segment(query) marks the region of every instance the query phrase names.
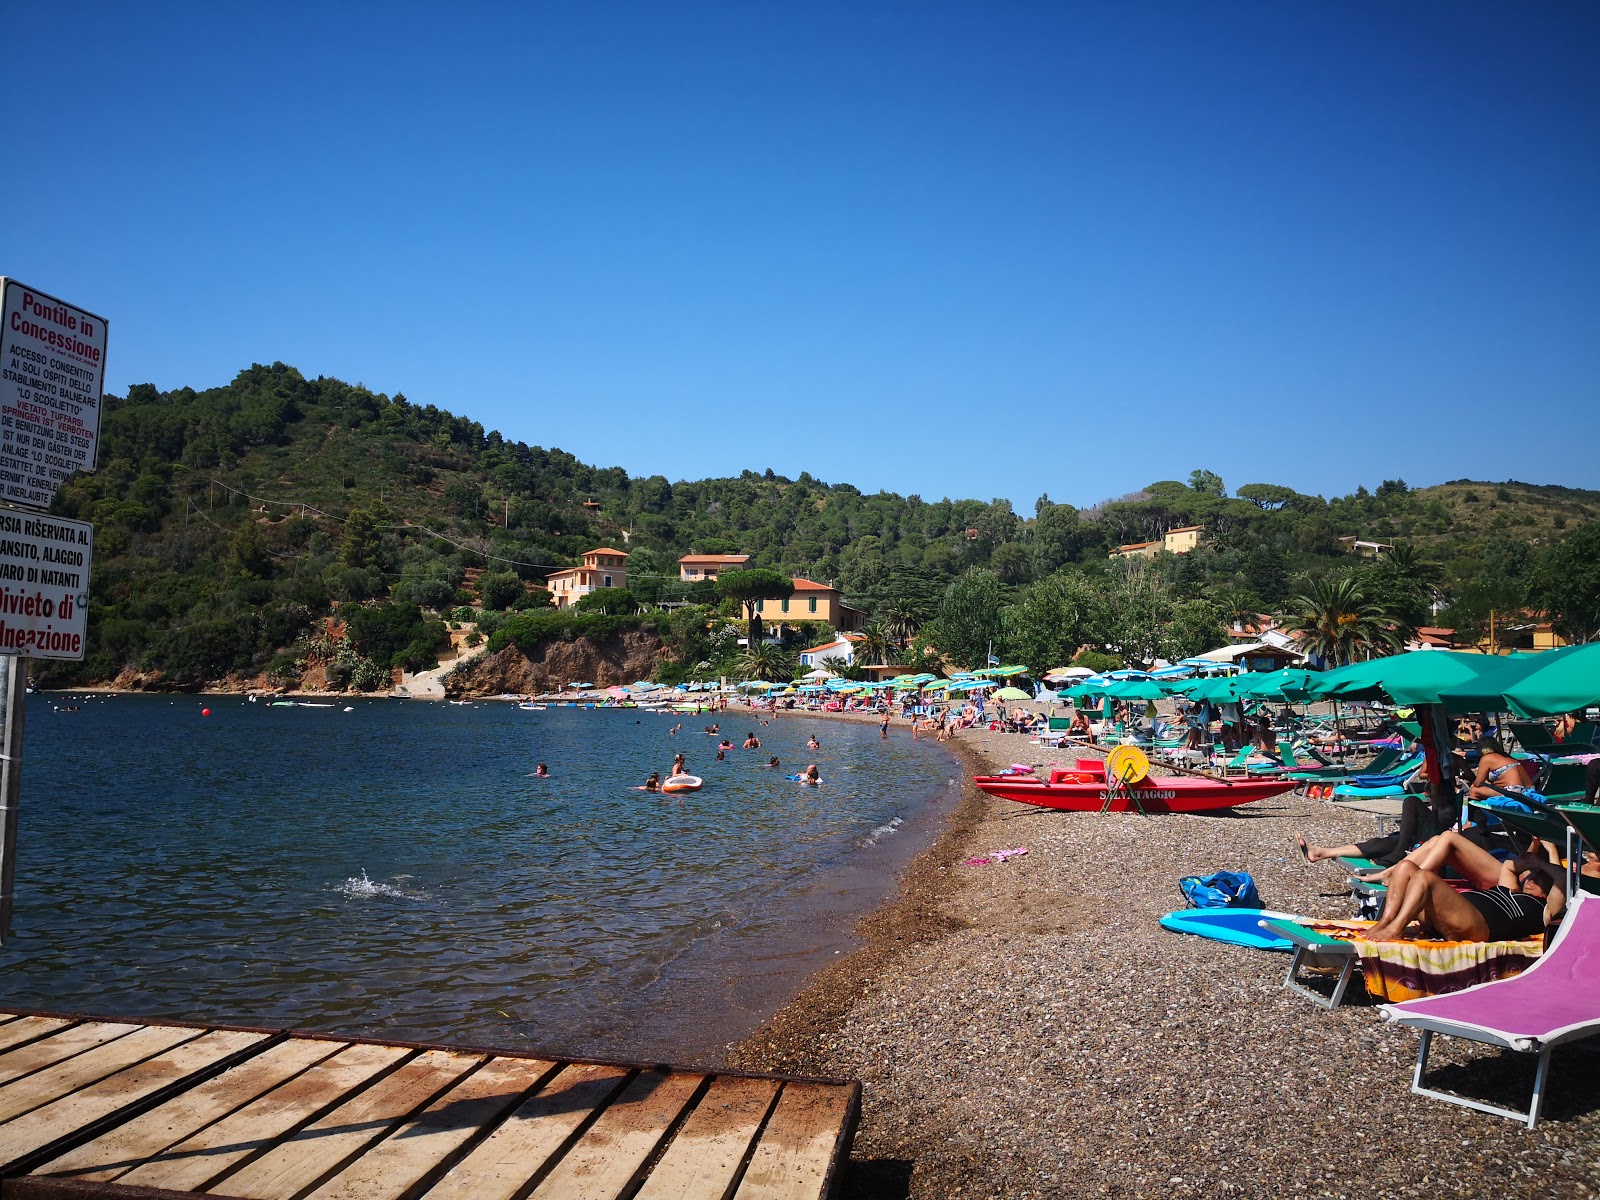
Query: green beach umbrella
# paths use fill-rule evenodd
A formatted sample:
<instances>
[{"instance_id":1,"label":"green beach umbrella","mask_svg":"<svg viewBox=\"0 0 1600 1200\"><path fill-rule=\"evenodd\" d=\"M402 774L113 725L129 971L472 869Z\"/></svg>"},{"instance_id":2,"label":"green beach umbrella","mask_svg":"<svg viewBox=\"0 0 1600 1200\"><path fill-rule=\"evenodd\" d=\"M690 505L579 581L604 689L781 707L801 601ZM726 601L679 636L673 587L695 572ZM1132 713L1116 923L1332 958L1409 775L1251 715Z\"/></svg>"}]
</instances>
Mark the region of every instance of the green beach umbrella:
<instances>
[{"instance_id":1,"label":"green beach umbrella","mask_svg":"<svg viewBox=\"0 0 1600 1200\"><path fill-rule=\"evenodd\" d=\"M1012 687L1002 687L993 694L996 699L1008 701L1027 700L1032 698L1029 694L1021 689Z\"/></svg>"},{"instance_id":2,"label":"green beach umbrella","mask_svg":"<svg viewBox=\"0 0 1600 1200\"><path fill-rule=\"evenodd\" d=\"M1159 683L1152 680L1124 680L1112 684L1104 689L1104 694L1112 698L1125 700L1132 699L1155 700L1164 699L1168 694Z\"/></svg>"},{"instance_id":3,"label":"green beach umbrella","mask_svg":"<svg viewBox=\"0 0 1600 1200\"><path fill-rule=\"evenodd\" d=\"M1575 647L1534 656L1543 661L1532 667L1523 678L1506 689L1503 696L1513 710L1530 717L1550 715L1577 710L1600 701L1600 643L1589 643Z\"/></svg>"},{"instance_id":4,"label":"green beach umbrella","mask_svg":"<svg viewBox=\"0 0 1600 1200\"><path fill-rule=\"evenodd\" d=\"M1240 677L1240 694L1252 698L1301 702L1312 697L1311 687L1319 678L1315 673L1302 669L1291 668L1257 675Z\"/></svg>"},{"instance_id":5,"label":"green beach umbrella","mask_svg":"<svg viewBox=\"0 0 1600 1200\"><path fill-rule=\"evenodd\" d=\"M1438 703L1440 690L1470 682L1491 669L1496 661L1493 657L1472 653L1428 650L1418 651L1370 660L1326 672L1309 688L1315 696L1345 699L1363 699L1386 695L1398 705Z\"/></svg>"},{"instance_id":6,"label":"green beach umbrella","mask_svg":"<svg viewBox=\"0 0 1600 1200\"><path fill-rule=\"evenodd\" d=\"M1451 712L1495 712L1510 711L1511 707L1504 694L1506 690L1525 679L1531 672L1542 667L1551 656L1558 656L1579 647L1569 647L1545 653L1532 654L1517 652L1501 656L1487 656L1479 674L1473 678L1440 689L1439 699Z\"/></svg>"}]
</instances>

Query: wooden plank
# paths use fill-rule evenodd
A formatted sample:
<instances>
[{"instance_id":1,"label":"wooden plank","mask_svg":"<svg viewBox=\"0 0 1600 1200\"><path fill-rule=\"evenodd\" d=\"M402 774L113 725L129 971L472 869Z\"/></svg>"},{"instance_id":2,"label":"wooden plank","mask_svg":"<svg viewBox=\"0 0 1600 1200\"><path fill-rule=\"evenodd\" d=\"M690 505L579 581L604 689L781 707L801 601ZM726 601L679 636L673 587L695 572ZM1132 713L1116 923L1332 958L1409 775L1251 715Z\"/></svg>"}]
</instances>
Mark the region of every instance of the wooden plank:
<instances>
[{"instance_id":1,"label":"wooden plank","mask_svg":"<svg viewBox=\"0 0 1600 1200\"><path fill-rule=\"evenodd\" d=\"M641 1072L604 1111L573 1147L529 1195L564 1200L615 1200L633 1183L706 1078L698 1073L650 1070Z\"/></svg>"},{"instance_id":2,"label":"wooden plank","mask_svg":"<svg viewBox=\"0 0 1600 1200\"><path fill-rule=\"evenodd\" d=\"M635 1200L701 1200L708 1197L718 1200L728 1194L781 1085L774 1079L734 1078L716 1079L645 1180Z\"/></svg>"},{"instance_id":3,"label":"wooden plank","mask_svg":"<svg viewBox=\"0 0 1600 1200\"><path fill-rule=\"evenodd\" d=\"M110 1115L265 1039L269 1035L231 1031L197 1032L192 1029L155 1028L142 1032L166 1034L178 1044L162 1048L159 1038L142 1039L137 1033L71 1061L41 1075L63 1072L82 1063L91 1054L110 1058L110 1050L130 1050L135 1039L157 1048L154 1053L115 1072L105 1074L0 1127L0 1163L8 1164Z\"/></svg>"},{"instance_id":4,"label":"wooden plank","mask_svg":"<svg viewBox=\"0 0 1600 1200\"><path fill-rule=\"evenodd\" d=\"M427 1200L511 1200L553 1159L596 1110L621 1088L629 1073L622 1067L594 1065L570 1065L520 1107L501 1126L425 1193Z\"/></svg>"},{"instance_id":5,"label":"wooden plank","mask_svg":"<svg viewBox=\"0 0 1600 1200\"><path fill-rule=\"evenodd\" d=\"M0 1053L22 1044L39 1038L67 1027L71 1023L65 1019L31 1016L13 1018L0 1025Z\"/></svg>"},{"instance_id":6,"label":"wooden plank","mask_svg":"<svg viewBox=\"0 0 1600 1200\"><path fill-rule=\"evenodd\" d=\"M854 1094L852 1088L835 1084L789 1083L785 1086L737 1192L734 1200L818 1200L823 1196L849 1115Z\"/></svg>"},{"instance_id":7,"label":"wooden plank","mask_svg":"<svg viewBox=\"0 0 1600 1200\"><path fill-rule=\"evenodd\" d=\"M87 1022L65 1028L45 1038L0 1054L0 1086L12 1081L133 1032L142 1027L137 1025L102 1022Z\"/></svg>"},{"instance_id":8,"label":"wooden plank","mask_svg":"<svg viewBox=\"0 0 1600 1200\"><path fill-rule=\"evenodd\" d=\"M171 1099L148 1112L40 1166L30 1173L36 1176L66 1176L85 1180L110 1181L146 1161L155 1160L162 1152L220 1120L284 1082L342 1049L342 1043L291 1039L268 1048L210 1080Z\"/></svg>"},{"instance_id":9,"label":"wooden plank","mask_svg":"<svg viewBox=\"0 0 1600 1200\"><path fill-rule=\"evenodd\" d=\"M219 1121L183 1140L118 1178L118 1184L196 1192L336 1104L412 1053L404 1048L383 1045L327 1043L307 1039L311 1044L330 1045L338 1050L334 1055Z\"/></svg>"},{"instance_id":10,"label":"wooden plank","mask_svg":"<svg viewBox=\"0 0 1600 1200\"><path fill-rule=\"evenodd\" d=\"M200 1035L203 1029L159 1027L136 1027L130 1032L0 1087L0 1121L7 1121L41 1106ZM77 1030L67 1030L49 1041L70 1036ZM34 1047L29 1046L15 1052L22 1053Z\"/></svg>"},{"instance_id":11,"label":"wooden plank","mask_svg":"<svg viewBox=\"0 0 1600 1200\"><path fill-rule=\"evenodd\" d=\"M555 1069L556 1063L537 1059L495 1058L429 1105L418 1118L403 1125L314 1192L307 1200L376 1200L406 1194L447 1161L452 1153L514 1107Z\"/></svg>"},{"instance_id":12,"label":"wooden plank","mask_svg":"<svg viewBox=\"0 0 1600 1200\"><path fill-rule=\"evenodd\" d=\"M346 1163L483 1061L483 1057L432 1049L421 1054L223 1180L212 1190L248 1200L279 1200L312 1187Z\"/></svg>"}]
</instances>

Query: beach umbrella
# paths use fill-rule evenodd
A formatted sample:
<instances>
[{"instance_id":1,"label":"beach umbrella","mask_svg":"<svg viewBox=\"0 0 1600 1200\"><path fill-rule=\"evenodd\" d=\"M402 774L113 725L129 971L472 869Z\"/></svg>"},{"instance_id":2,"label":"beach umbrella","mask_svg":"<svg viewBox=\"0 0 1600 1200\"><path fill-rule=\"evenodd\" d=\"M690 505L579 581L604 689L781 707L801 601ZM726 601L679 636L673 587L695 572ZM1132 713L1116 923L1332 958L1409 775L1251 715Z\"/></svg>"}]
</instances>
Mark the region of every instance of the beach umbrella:
<instances>
[{"instance_id":1,"label":"beach umbrella","mask_svg":"<svg viewBox=\"0 0 1600 1200\"><path fill-rule=\"evenodd\" d=\"M1015 687L1003 687L994 693L995 699L1006 701L1028 700L1033 698L1027 692Z\"/></svg>"},{"instance_id":2,"label":"beach umbrella","mask_svg":"<svg viewBox=\"0 0 1600 1200\"><path fill-rule=\"evenodd\" d=\"M1089 668L1073 666L1052 668L1044 676L1044 680L1048 682L1059 682L1086 678L1091 676L1095 673Z\"/></svg>"},{"instance_id":3,"label":"beach umbrella","mask_svg":"<svg viewBox=\"0 0 1600 1200\"><path fill-rule=\"evenodd\" d=\"M1114 699L1127 700L1131 699L1156 700L1165 698L1167 694L1159 684L1151 680L1123 680L1115 683L1104 689L1104 694Z\"/></svg>"},{"instance_id":4,"label":"beach umbrella","mask_svg":"<svg viewBox=\"0 0 1600 1200\"><path fill-rule=\"evenodd\" d=\"M1530 717L1556 714L1578 710L1600 702L1600 643L1590 643L1529 657L1541 660L1531 666L1525 676L1505 690L1504 697L1511 710Z\"/></svg>"},{"instance_id":5,"label":"beach umbrella","mask_svg":"<svg viewBox=\"0 0 1600 1200\"><path fill-rule=\"evenodd\" d=\"M593 683L589 682L574 682L568 686L579 689L590 689L594 687Z\"/></svg>"},{"instance_id":6,"label":"beach umbrella","mask_svg":"<svg viewBox=\"0 0 1600 1200\"><path fill-rule=\"evenodd\" d=\"M1009 678L1027 674L1029 668L1024 665L1006 665L989 669L986 673L997 678Z\"/></svg>"},{"instance_id":7,"label":"beach umbrella","mask_svg":"<svg viewBox=\"0 0 1600 1200\"><path fill-rule=\"evenodd\" d=\"M1311 687L1318 679L1316 673L1297 668L1287 668L1282 670L1242 677L1239 684L1241 695L1259 699L1271 699L1295 702L1304 702L1312 697Z\"/></svg>"},{"instance_id":8,"label":"beach umbrella","mask_svg":"<svg viewBox=\"0 0 1600 1200\"><path fill-rule=\"evenodd\" d=\"M1428 650L1407 653L1360 662L1322 673L1308 689L1313 695L1343 699L1368 699L1386 695L1398 705L1438 703L1441 689L1467 683L1496 668L1497 658L1475 653Z\"/></svg>"},{"instance_id":9,"label":"beach umbrella","mask_svg":"<svg viewBox=\"0 0 1600 1200\"><path fill-rule=\"evenodd\" d=\"M620 686L608 686L605 690L607 694L615 698L625 698L628 694L627 689Z\"/></svg>"},{"instance_id":10,"label":"beach umbrella","mask_svg":"<svg viewBox=\"0 0 1600 1200\"><path fill-rule=\"evenodd\" d=\"M819 680L835 678L834 673L820 667L801 676L801 678L813 680Z\"/></svg>"}]
</instances>

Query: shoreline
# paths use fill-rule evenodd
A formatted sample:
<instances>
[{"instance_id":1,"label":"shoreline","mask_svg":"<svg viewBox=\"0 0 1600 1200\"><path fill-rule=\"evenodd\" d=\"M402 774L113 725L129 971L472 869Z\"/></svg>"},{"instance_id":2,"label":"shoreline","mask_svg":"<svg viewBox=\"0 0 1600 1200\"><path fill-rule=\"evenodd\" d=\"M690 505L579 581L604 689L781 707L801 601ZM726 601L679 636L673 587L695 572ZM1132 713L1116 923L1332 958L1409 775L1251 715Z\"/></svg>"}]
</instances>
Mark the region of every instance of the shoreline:
<instances>
[{"instance_id":1,"label":"shoreline","mask_svg":"<svg viewBox=\"0 0 1600 1200\"><path fill-rule=\"evenodd\" d=\"M1600 1115L1592 1044L1559 1047L1552 1056L1545 1120L1535 1129L1409 1093L1418 1035L1382 1024L1362 989L1331 1013L1281 987L1288 957L1169 933L1156 924L1160 914L1184 907L1178 877L1223 869L1250 871L1268 907L1315 916L1351 916L1354 904L1333 864L1305 865L1291 846L1297 830L1319 843L1373 835L1373 818L1289 793L1216 816L1066 813L993 799L967 781L943 832L903 873L896 899L855 926L860 947L816 973L801 993L730 1054L732 1067L859 1078L864 1086L861 1121L840 1195L851 1200L1108 1196L1458 1196L1595 1197L1600 1176ZM1446 1038L1435 1043L1429 1082L1503 1104L1525 1103L1533 1074L1531 1057ZM1026 736L967 730L945 743L972 774L1014 761L1041 765L1079 753L1030 744ZM1028 855L970 867L967 858L1023 845ZM877 720L857 714L806 713L827 720Z\"/></svg>"}]
</instances>

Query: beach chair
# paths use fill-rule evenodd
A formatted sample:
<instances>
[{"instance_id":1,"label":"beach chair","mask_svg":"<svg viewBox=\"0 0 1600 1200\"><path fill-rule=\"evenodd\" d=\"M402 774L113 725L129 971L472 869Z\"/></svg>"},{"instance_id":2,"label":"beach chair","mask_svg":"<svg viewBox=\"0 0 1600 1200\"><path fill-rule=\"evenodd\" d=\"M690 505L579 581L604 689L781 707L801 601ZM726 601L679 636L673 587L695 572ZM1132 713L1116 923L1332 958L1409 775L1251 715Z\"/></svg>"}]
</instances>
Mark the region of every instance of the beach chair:
<instances>
[{"instance_id":1,"label":"beach chair","mask_svg":"<svg viewBox=\"0 0 1600 1200\"><path fill-rule=\"evenodd\" d=\"M1538 722L1508 722L1505 727L1515 738L1521 749L1529 754L1545 756L1572 751L1573 747L1556 741L1553 730Z\"/></svg>"},{"instance_id":2,"label":"beach chair","mask_svg":"<svg viewBox=\"0 0 1600 1200\"><path fill-rule=\"evenodd\" d=\"M1552 1047L1600 1034L1600 901L1580 892L1569 899L1567 913L1551 944L1533 965L1515 977L1481 984L1453 993L1383 1006L1379 1014L1386 1020L1420 1029L1422 1036L1411 1092L1489 1113L1524 1121L1531 1130L1539 1121ZM1433 1036L1439 1033L1538 1055L1530 1107L1524 1112L1422 1086Z\"/></svg>"}]
</instances>

